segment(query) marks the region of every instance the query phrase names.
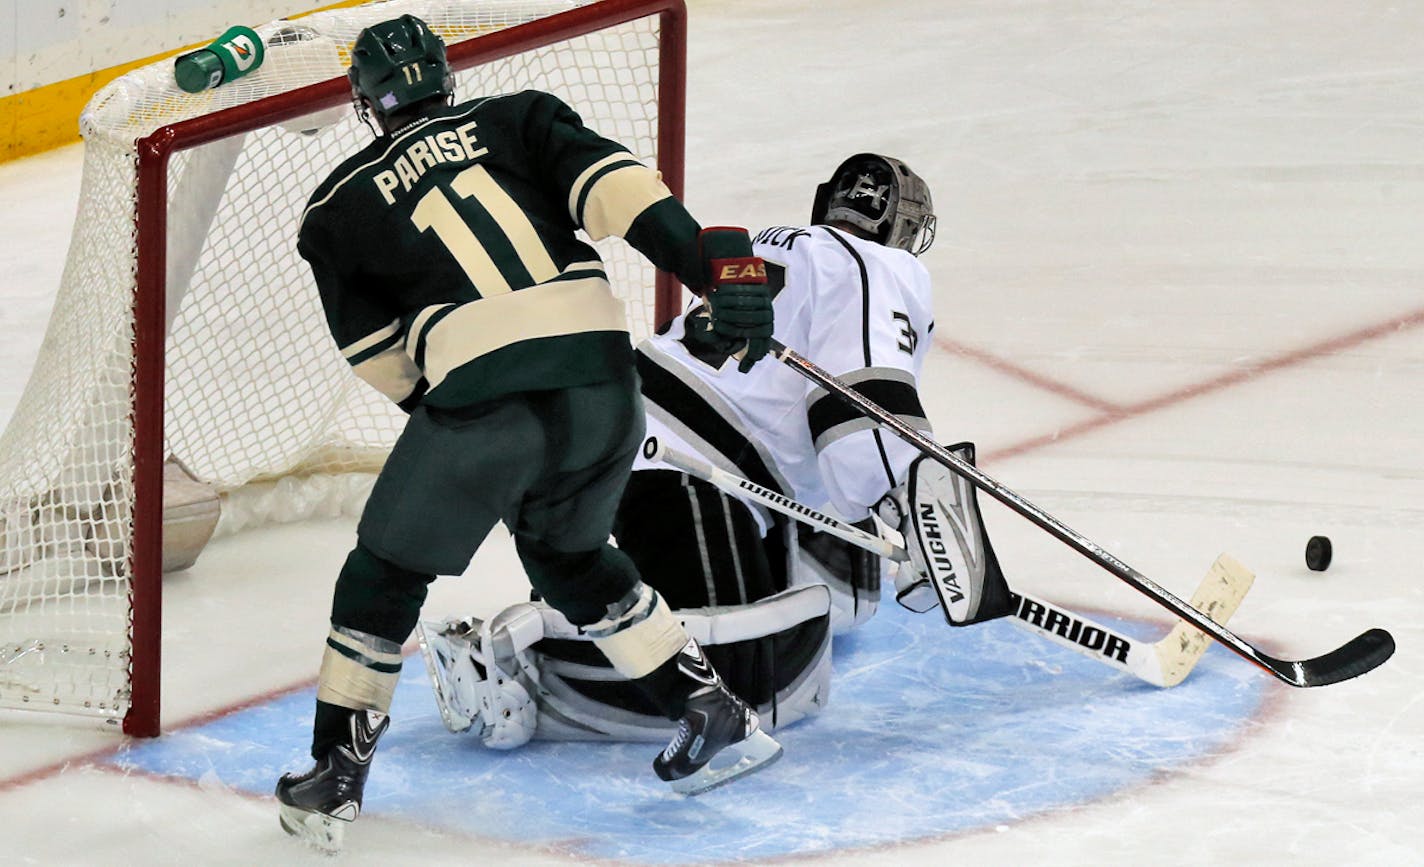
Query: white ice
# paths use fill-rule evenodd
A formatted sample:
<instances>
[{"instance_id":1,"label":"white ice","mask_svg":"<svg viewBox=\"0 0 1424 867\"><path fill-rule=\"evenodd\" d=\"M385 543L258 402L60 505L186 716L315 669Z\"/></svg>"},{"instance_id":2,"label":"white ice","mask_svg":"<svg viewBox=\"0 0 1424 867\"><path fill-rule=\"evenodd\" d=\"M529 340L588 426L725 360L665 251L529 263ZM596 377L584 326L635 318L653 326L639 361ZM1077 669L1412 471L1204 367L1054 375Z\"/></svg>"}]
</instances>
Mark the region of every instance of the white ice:
<instances>
[{"instance_id":1,"label":"white ice","mask_svg":"<svg viewBox=\"0 0 1424 867\"><path fill-rule=\"evenodd\" d=\"M1228 550L1260 576L1230 627L1275 655L1312 657L1375 625L1392 630L1400 650L1382 669L1319 691L1273 688L1268 710L1231 749L1129 792L1013 825L928 843L813 859L824 864L1424 864L1424 590L1416 573L1424 558L1424 113L1424 4L1375 0L956 2L929 0L691 0L687 202L704 222L758 225L804 222L814 187L847 154L867 149L903 157L934 189L940 240L924 260L935 277L938 322L926 398L940 438L977 440L984 469L1170 589L1186 596L1215 555ZM511 848L369 816L360 828L362 846L333 863L300 851L276 831L272 805L206 779L195 784L92 769L78 760L121 743L119 735L51 716L0 716L0 863L14 864L569 863L560 853ZM332 579L352 536L349 522L268 529L217 543L194 569L165 580L164 728L309 680L318 661ZM80 150L73 147L0 167L0 418L11 413L37 352L62 267L77 198ZM987 507L1004 567L1027 589L1076 605L1167 621L1132 590L996 505ZM507 543L493 539L463 579L438 581L427 612L493 611L523 593ZM1304 568L1303 545L1315 533L1334 539L1335 563L1323 574ZM865 792L867 812L894 809Z\"/></svg>"}]
</instances>

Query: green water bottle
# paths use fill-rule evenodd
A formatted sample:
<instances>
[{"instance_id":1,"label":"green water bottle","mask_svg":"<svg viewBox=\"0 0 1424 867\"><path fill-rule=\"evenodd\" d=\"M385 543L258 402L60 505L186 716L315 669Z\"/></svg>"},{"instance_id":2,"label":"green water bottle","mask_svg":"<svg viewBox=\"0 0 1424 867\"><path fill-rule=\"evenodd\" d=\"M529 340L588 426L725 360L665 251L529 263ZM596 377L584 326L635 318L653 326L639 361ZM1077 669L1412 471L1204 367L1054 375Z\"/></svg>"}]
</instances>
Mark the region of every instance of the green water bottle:
<instances>
[{"instance_id":1,"label":"green water bottle","mask_svg":"<svg viewBox=\"0 0 1424 867\"><path fill-rule=\"evenodd\" d=\"M265 48L262 39L253 29L243 26L232 26L207 47L179 56L175 61L174 73L177 84L187 92L196 93L213 88L242 76L259 67L265 56Z\"/></svg>"}]
</instances>

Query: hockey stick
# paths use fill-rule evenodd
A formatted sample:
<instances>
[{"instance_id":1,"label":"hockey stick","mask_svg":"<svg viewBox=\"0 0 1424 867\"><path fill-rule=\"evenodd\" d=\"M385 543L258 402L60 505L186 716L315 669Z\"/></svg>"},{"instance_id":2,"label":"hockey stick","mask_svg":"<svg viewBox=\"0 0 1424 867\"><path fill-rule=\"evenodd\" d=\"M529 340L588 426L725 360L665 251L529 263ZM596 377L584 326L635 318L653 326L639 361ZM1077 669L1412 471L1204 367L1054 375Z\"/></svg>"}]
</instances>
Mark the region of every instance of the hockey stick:
<instances>
[{"instance_id":1,"label":"hockey stick","mask_svg":"<svg viewBox=\"0 0 1424 867\"><path fill-rule=\"evenodd\" d=\"M1334 650L1317 657L1300 661L1279 659L1266 654L1207 617L1106 550L970 464L961 459L801 355L774 340L770 350L777 359L954 472L1168 610L1287 684L1302 688L1328 685L1364 674L1385 662L1394 653L1395 641L1385 629L1372 628Z\"/></svg>"},{"instance_id":2,"label":"hockey stick","mask_svg":"<svg viewBox=\"0 0 1424 867\"><path fill-rule=\"evenodd\" d=\"M734 496L755 501L762 505L864 549L881 557L897 561L908 561L908 554L903 548L841 520L805 506L797 501L687 454L667 447L655 437L648 437L643 444L643 454L646 459L665 463L689 475L709 483Z\"/></svg>"},{"instance_id":3,"label":"hockey stick","mask_svg":"<svg viewBox=\"0 0 1424 867\"><path fill-rule=\"evenodd\" d=\"M1185 623L1178 623L1166 637L1154 643L1139 642L1062 607L1015 591L1014 625L1162 688L1175 686L1188 675L1207 648L1208 636ZM905 550L889 541L699 459L667 447L652 436L644 442L643 453L648 460L663 462L739 498L750 500L890 560L903 563L910 559ZM1253 574L1227 555L1220 556L1195 593L1190 604L1223 623L1235 612L1254 579Z\"/></svg>"}]
</instances>

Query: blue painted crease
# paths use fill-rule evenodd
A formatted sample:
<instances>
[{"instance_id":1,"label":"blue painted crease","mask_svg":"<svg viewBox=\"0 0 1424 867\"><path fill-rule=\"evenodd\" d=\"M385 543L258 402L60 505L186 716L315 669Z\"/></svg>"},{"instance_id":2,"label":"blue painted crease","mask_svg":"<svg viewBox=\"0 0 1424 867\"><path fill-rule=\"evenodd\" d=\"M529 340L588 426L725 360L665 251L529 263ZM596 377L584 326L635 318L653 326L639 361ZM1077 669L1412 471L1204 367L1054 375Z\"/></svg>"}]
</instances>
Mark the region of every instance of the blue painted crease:
<instances>
[{"instance_id":1,"label":"blue painted crease","mask_svg":"<svg viewBox=\"0 0 1424 867\"><path fill-rule=\"evenodd\" d=\"M951 630L935 615L918 616L888 604L856 634L837 641L830 703L821 716L779 732L787 757L763 773L691 800L669 793L650 771L655 744L536 743L508 753L485 750L474 737L449 735L441 723L420 661L407 660L392 710L393 726L383 741L367 787L365 811L471 836L568 851L585 857L653 864L703 863L819 853L935 838L1018 821L1045 811L1102 799L1227 748L1262 705L1268 679L1219 648L1212 648L1185 683L1159 690L1025 634L1004 621ZM265 796L283 771L306 767L313 690L289 695L116 753L106 760L115 766L221 784ZM1150 634L1142 624L1107 621L1128 634Z\"/></svg>"}]
</instances>

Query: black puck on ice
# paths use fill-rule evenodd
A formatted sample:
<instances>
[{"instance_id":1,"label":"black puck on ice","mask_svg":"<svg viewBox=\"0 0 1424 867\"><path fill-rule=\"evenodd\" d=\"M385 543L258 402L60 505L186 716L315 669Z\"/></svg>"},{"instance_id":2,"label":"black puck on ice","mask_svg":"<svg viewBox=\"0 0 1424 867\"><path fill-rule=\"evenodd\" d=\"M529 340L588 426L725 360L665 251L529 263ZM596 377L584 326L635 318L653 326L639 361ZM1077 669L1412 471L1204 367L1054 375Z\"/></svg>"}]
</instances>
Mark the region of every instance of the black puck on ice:
<instances>
[{"instance_id":1,"label":"black puck on ice","mask_svg":"<svg viewBox=\"0 0 1424 867\"><path fill-rule=\"evenodd\" d=\"M1314 536L1309 539L1305 551L1305 558L1308 568L1314 571L1325 571L1331 563L1332 555L1332 543L1326 536Z\"/></svg>"}]
</instances>

